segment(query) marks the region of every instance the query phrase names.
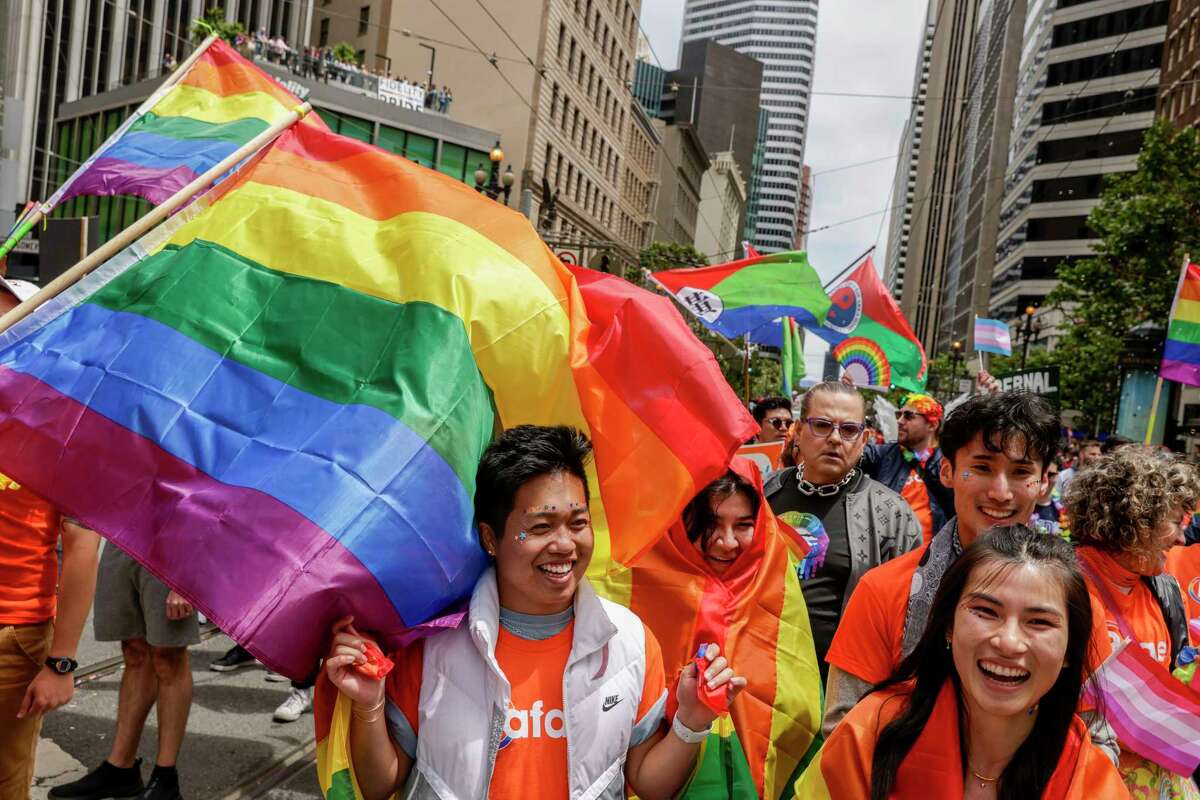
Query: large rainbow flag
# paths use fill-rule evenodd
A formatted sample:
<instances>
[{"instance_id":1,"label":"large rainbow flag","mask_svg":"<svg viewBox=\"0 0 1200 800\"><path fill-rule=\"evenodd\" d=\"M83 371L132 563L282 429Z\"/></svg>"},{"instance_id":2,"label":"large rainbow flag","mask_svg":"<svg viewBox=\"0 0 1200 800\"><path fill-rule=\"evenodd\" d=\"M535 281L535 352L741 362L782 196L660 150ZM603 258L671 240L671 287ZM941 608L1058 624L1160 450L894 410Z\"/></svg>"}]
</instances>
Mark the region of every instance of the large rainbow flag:
<instances>
[{"instance_id":1,"label":"large rainbow flag","mask_svg":"<svg viewBox=\"0 0 1200 800\"><path fill-rule=\"evenodd\" d=\"M732 704L731 713L718 719L698 758L697 767L681 797L779 798L787 795L819 731L822 715L821 682L805 603L797 572L810 548L798 534L774 516L762 495L762 480L757 468L749 459L733 458L732 469L758 489L760 500L753 542L723 575L715 575L678 520L632 568L608 585L622 583L628 588L628 605L650 628L661 645L669 685L701 644L718 643L750 683Z\"/></svg>"},{"instance_id":2,"label":"large rainbow flag","mask_svg":"<svg viewBox=\"0 0 1200 800\"><path fill-rule=\"evenodd\" d=\"M157 205L299 106L301 101L221 39L213 39L191 65L165 83L165 91L151 96L69 179L47 203L53 206L79 195L137 195ZM325 124L315 115L307 115L303 124L321 127Z\"/></svg>"},{"instance_id":3,"label":"large rainbow flag","mask_svg":"<svg viewBox=\"0 0 1200 800\"><path fill-rule=\"evenodd\" d=\"M571 424L588 432L595 444L592 490L597 563L625 564L662 532L699 487L718 475L755 426L671 303L609 275L562 266L522 216L453 181L401 158L314 126L296 124L229 179L0 337L0 468L133 555L273 669L304 678L323 653L332 621L349 614L391 648L467 596L485 563L472 520L475 464L496 430L524 423Z\"/></svg>"},{"instance_id":4,"label":"large rainbow flag","mask_svg":"<svg viewBox=\"0 0 1200 800\"><path fill-rule=\"evenodd\" d=\"M830 299L823 289L820 278L804 252L794 251L762 255L756 254L740 260L720 265L659 271L652 274L652 278L698 318L708 328L728 337L742 336L783 316L790 316L803 325L819 328L830 308Z\"/></svg>"},{"instance_id":5,"label":"large rainbow flag","mask_svg":"<svg viewBox=\"0 0 1200 800\"><path fill-rule=\"evenodd\" d=\"M1200 265L1188 263L1180 280L1170 316L1160 372L1162 378L1194 386L1200 386Z\"/></svg>"}]
</instances>

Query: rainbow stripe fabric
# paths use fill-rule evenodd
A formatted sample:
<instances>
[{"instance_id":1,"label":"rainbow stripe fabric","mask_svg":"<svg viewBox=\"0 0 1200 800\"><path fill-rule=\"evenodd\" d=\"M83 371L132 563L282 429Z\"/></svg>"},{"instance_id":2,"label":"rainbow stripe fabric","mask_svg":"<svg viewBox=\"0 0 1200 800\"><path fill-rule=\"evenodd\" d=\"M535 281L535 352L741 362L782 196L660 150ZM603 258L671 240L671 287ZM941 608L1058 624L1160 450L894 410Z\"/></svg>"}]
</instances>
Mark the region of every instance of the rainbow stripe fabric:
<instances>
[{"instance_id":1,"label":"rainbow stripe fabric","mask_svg":"<svg viewBox=\"0 0 1200 800\"><path fill-rule=\"evenodd\" d=\"M755 487L760 496L753 541L720 576L689 538L680 520L622 576L628 594L609 594L636 612L660 643L669 686L701 644L718 643L749 684L733 702L729 714L718 719L703 747L682 798L779 798L788 794L817 737L821 720L821 683L806 606L798 576L811 545L772 513L762 493L762 479L756 466L746 458L734 458L730 468ZM675 697L668 706L668 720L674 715Z\"/></svg>"},{"instance_id":2,"label":"rainbow stripe fabric","mask_svg":"<svg viewBox=\"0 0 1200 800\"><path fill-rule=\"evenodd\" d=\"M302 102L220 39L215 39L168 91L146 103L150 106L129 119L53 196L47 205L54 206L80 195L136 195L158 205L294 109ZM304 125L324 126L317 115L307 116Z\"/></svg>"},{"instance_id":3,"label":"rainbow stripe fabric","mask_svg":"<svg viewBox=\"0 0 1200 800\"><path fill-rule=\"evenodd\" d=\"M1160 374L1162 378L1194 386L1200 386L1200 265L1189 263L1181 280L1173 306L1169 322Z\"/></svg>"},{"instance_id":4,"label":"rainbow stripe fabric","mask_svg":"<svg viewBox=\"0 0 1200 800\"><path fill-rule=\"evenodd\" d=\"M737 261L708 267L667 270L653 273L652 278L712 330L728 337L742 336L783 316L791 316L798 323L807 327L819 326L829 310L831 302L815 269L809 264L806 253L795 251L753 256Z\"/></svg>"},{"instance_id":5,"label":"rainbow stripe fabric","mask_svg":"<svg viewBox=\"0 0 1200 800\"><path fill-rule=\"evenodd\" d=\"M459 183L388 153L313 126L296 124L229 179L0 337L0 468L128 551L273 669L297 679L308 675L322 654L332 621L349 614L391 649L468 595L485 563L473 522L474 476L479 457L497 429L526 424L571 424L589 433L596 447L591 477L596 558L623 564L654 542L697 489L719 474L755 425L723 380L716 362L669 302L616 277L561 265L524 218Z\"/></svg>"}]
</instances>

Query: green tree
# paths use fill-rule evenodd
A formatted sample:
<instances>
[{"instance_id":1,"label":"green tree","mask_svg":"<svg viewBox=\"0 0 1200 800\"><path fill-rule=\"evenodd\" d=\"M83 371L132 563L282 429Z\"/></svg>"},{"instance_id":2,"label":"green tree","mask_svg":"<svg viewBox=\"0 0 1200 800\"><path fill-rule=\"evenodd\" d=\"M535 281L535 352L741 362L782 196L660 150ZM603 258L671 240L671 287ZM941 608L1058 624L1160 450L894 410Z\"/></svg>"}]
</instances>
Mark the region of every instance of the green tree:
<instances>
[{"instance_id":1,"label":"green tree","mask_svg":"<svg viewBox=\"0 0 1200 800\"><path fill-rule=\"evenodd\" d=\"M349 43L344 40L333 45L332 50L333 59L345 63L359 65L358 51Z\"/></svg>"},{"instance_id":2,"label":"green tree","mask_svg":"<svg viewBox=\"0 0 1200 800\"><path fill-rule=\"evenodd\" d=\"M991 355L988 365L988 370L994 375L1004 375L1021 370L1021 349L1014 344L1014 354L1010 356ZM1043 347L1030 347L1024 369L1034 369L1061 364L1059 351L1049 351Z\"/></svg>"},{"instance_id":3,"label":"green tree","mask_svg":"<svg viewBox=\"0 0 1200 800\"><path fill-rule=\"evenodd\" d=\"M1166 322L1184 253L1200 253L1200 141L1194 128L1178 132L1162 119L1147 131L1135 172L1111 176L1087 222L1099 241L1092 256L1058 266L1059 286L1047 297L1047 303L1062 310L1068 320L1055 355L1062 369L1063 407L1080 411L1092 431L1108 429L1120 389L1118 364L1123 338L1131 327L1145 321Z\"/></svg>"},{"instance_id":4,"label":"green tree","mask_svg":"<svg viewBox=\"0 0 1200 800\"><path fill-rule=\"evenodd\" d=\"M244 34L244 28L241 22L225 20L225 10L220 6L215 6L206 10L202 18L193 20L191 24L190 33L192 40L198 42L214 33L232 45L236 45L238 37Z\"/></svg>"}]
</instances>

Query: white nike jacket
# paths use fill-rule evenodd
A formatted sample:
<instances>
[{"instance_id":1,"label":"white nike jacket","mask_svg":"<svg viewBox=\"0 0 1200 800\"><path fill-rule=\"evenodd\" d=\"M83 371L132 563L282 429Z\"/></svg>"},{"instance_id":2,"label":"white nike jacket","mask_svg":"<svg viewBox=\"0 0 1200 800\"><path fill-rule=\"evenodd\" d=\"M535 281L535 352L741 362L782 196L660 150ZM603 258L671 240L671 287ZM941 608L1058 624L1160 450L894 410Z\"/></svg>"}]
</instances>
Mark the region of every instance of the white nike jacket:
<instances>
[{"instance_id":1,"label":"white nike jacket","mask_svg":"<svg viewBox=\"0 0 1200 800\"><path fill-rule=\"evenodd\" d=\"M473 800L487 796L512 690L494 655L499 629L499 600L494 567L485 572L472 593L466 625L425 640L416 759L401 797L416 799ZM639 618L627 609L598 597L586 580L580 583L574 602L574 639L563 680L563 704L568 756L569 796L573 800L624 798L623 769L641 699L646 670L645 630Z\"/></svg>"}]
</instances>

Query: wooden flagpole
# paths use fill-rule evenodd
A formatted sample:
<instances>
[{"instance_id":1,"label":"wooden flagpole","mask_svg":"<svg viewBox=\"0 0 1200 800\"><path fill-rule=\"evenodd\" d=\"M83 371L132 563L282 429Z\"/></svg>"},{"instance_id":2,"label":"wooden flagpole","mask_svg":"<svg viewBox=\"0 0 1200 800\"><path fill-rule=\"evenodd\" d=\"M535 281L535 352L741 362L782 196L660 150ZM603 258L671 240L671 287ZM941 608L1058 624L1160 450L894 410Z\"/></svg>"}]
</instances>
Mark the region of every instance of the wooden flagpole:
<instances>
[{"instance_id":1,"label":"wooden flagpole","mask_svg":"<svg viewBox=\"0 0 1200 800\"><path fill-rule=\"evenodd\" d=\"M0 317L0 334L22 320L45 302L72 286L86 275L131 244L200 192L206 189L219 177L272 141L278 135L301 119L312 109L307 102L302 104L191 182L130 226L42 288L36 293Z\"/></svg>"},{"instance_id":2,"label":"wooden flagpole","mask_svg":"<svg viewBox=\"0 0 1200 800\"><path fill-rule=\"evenodd\" d=\"M1144 445L1151 445L1153 434L1157 419L1157 414L1164 382L1161 372L1161 361L1150 411L1147 428L1144 439ZM1190 254L1185 254L1172 305L1168 318L1168 337L1170 321L1174 317L1181 290L1185 281L1190 260Z\"/></svg>"},{"instance_id":3,"label":"wooden flagpole","mask_svg":"<svg viewBox=\"0 0 1200 800\"><path fill-rule=\"evenodd\" d=\"M159 101L165 93L176 85L196 61L218 37L213 34L204 39L201 43L176 69L139 107L121 126L109 136L95 152L92 157L88 158L46 202L38 203L36 207L7 240L0 243L0 258L2 258L55 208L65 189L71 185L106 149L127 132L130 127Z\"/></svg>"}]
</instances>

